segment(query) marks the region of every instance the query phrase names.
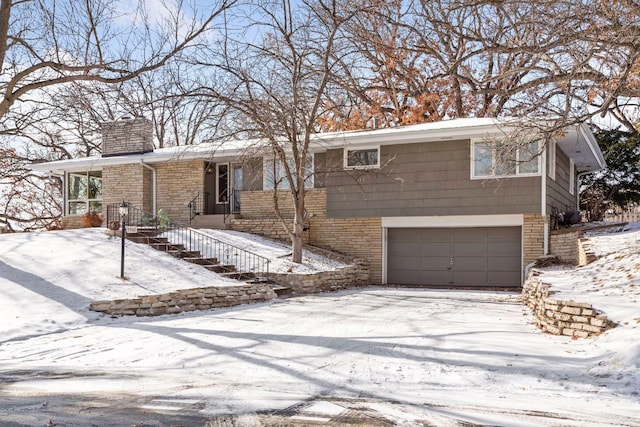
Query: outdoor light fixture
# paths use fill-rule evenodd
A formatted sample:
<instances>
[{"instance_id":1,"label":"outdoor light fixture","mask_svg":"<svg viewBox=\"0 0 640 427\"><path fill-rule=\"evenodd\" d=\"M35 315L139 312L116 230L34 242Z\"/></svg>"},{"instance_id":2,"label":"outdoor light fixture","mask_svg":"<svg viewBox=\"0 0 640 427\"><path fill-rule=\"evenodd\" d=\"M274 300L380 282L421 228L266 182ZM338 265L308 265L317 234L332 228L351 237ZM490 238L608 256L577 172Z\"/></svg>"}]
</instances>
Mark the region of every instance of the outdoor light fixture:
<instances>
[{"instance_id":1,"label":"outdoor light fixture","mask_svg":"<svg viewBox=\"0 0 640 427\"><path fill-rule=\"evenodd\" d=\"M119 213L121 217L121 238L122 236L121 245L121 269L120 278L124 280L125 279L124 272L125 244L126 232L126 217L129 211L129 206L124 200L119 206Z\"/></svg>"}]
</instances>

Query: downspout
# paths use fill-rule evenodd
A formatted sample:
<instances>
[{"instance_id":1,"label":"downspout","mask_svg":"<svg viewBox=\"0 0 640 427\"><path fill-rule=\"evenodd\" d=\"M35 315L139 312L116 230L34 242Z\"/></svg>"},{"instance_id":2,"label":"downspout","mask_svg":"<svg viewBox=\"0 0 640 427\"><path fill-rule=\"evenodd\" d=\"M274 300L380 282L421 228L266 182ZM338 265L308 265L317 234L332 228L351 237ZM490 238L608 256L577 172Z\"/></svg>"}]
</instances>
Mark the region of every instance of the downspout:
<instances>
[{"instance_id":1,"label":"downspout","mask_svg":"<svg viewBox=\"0 0 640 427\"><path fill-rule=\"evenodd\" d=\"M156 169L147 164L141 159L140 162L143 167L152 171L152 211L153 215L156 215L157 211L157 199L156 195L157 185L157 173Z\"/></svg>"},{"instance_id":2,"label":"downspout","mask_svg":"<svg viewBox=\"0 0 640 427\"><path fill-rule=\"evenodd\" d=\"M543 218L543 255L548 255L549 251L549 221L547 213L547 156L548 144L543 152L541 161L542 165L541 170L541 214Z\"/></svg>"}]
</instances>

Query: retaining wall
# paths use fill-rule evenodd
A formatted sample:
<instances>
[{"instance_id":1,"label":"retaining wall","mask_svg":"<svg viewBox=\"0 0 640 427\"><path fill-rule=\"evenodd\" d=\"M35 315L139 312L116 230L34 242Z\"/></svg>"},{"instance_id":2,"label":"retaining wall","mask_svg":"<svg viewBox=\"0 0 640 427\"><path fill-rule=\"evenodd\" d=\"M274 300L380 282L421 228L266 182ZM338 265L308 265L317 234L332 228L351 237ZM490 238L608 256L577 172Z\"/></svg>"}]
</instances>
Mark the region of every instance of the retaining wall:
<instances>
[{"instance_id":1,"label":"retaining wall","mask_svg":"<svg viewBox=\"0 0 640 427\"><path fill-rule=\"evenodd\" d=\"M523 286L522 297L525 304L532 310L536 320L536 326L545 332L556 335L561 335L584 338L597 335L614 326L613 322L609 321L606 315L600 314L591 304L570 300L561 300L553 297L554 292L550 290L550 285L543 282L536 271L532 271Z\"/></svg>"},{"instance_id":2,"label":"retaining wall","mask_svg":"<svg viewBox=\"0 0 640 427\"><path fill-rule=\"evenodd\" d=\"M278 297L268 284L247 284L242 286L209 287L185 289L163 294L150 295L129 299L121 299L109 301L95 301L90 304L91 310L112 315L154 316L200 310L228 307L244 304L267 301Z\"/></svg>"},{"instance_id":3,"label":"retaining wall","mask_svg":"<svg viewBox=\"0 0 640 427\"><path fill-rule=\"evenodd\" d=\"M294 294L301 295L340 290L361 286L367 286L369 283L369 271L367 262L363 260L355 260L353 265L337 268L333 270L309 274L285 273L269 273L269 278L279 285L290 287Z\"/></svg>"}]
</instances>

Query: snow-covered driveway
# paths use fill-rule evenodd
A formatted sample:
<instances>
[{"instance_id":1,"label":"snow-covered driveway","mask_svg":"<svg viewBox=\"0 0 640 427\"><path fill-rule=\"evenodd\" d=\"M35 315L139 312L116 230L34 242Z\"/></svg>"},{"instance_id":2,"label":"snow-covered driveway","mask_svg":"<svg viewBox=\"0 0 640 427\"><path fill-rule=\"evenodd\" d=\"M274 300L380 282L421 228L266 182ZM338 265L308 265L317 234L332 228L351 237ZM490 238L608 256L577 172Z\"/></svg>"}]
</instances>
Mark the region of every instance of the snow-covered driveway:
<instances>
[{"instance_id":1,"label":"snow-covered driveway","mask_svg":"<svg viewBox=\"0 0 640 427\"><path fill-rule=\"evenodd\" d=\"M542 334L533 326L531 316L514 294L472 291L440 291L417 289L368 288L274 301L230 309L152 318L89 319L85 325L8 340L0 344L0 421L42 426L51 420L59 426L112 425L202 425L223 415L232 415L234 425L260 426L277 419L280 425L321 425L354 408L371 417L369 425L484 425L531 426L640 425L640 401L630 393L624 375L593 375L594 367L607 357L607 350L599 348L597 339L575 340Z\"/></svg>"}]
</instances>

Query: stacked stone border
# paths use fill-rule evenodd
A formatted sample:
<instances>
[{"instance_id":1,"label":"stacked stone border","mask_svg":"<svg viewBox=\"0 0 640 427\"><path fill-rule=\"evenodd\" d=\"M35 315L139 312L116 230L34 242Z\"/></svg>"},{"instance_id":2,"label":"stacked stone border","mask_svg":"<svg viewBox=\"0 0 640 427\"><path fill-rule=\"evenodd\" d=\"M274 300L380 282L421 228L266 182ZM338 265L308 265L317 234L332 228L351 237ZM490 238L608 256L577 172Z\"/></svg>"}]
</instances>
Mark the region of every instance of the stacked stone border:
<instances>
[{"instance_id":1,"label":"stacked stone border","mask_svg":"<svg viewBox=\"0 0 640 427\"><path fill-rule=\"evenodd\" d=\"M568 300L553 299L554 292L550 290L550 285L542 281L538 271L532 270L523 287L522 294L523 301L532 311L536 320L536 326L545 332L555 335L560 335L584 338L597 335L616 325L604 315L599 313L591 304Z\"/></svg>"},{"instance_id":2,"label":"stacked stone border","mask_svg":"<svg viewBox=\"0 0 640 427\"><path fill-rule=\"evenodd\" d=\"M243 304L262 302L271 300L278 297L271 284L265 283L234 286L215 286L177 290L169 293L141 296L136 298L98 301L93 302L89 305L91 310L108 314L114 316L124 315L147 316L155 316L200 310L230 307ZM306 274L288 273L269 273L269 279L277 285L291 288L293 295L302 295L341 290L368 285L369 271L367 260L355 259L332 252L312 247L306 249L322 254L328 258L349 264L332 270Z\"/></svg>"},{"instance_id":3,"label":"stacked stone border","mask_svg":"<svg viewBox=\"0 0 640 427\"><path fill-rule=\"evenodd\" d=\"M609 224L587 224L580 227L573 227L560 229L552 231L550 235L550 251L559 258L562 262L579 266L583 266L588 264L596 259L595 255L587 243L587 238L584 237L586 233L597 232L610 231L623 228L628 223L611 223Z\"/></svg>"},{"instance_id":4,"label":"stacked stone border","mask_svg":"<svg viewBox=\"0 0 640 427\"><path fill-rule=\"evenodd\" d=\"M232 286L204 287L178 290L168 293L142 296L130 299L121 299L105 301L95 301L90 304L91 310L116 316L118 315L154 316L201 310L208 310L214 308L230 307L242 304L254 303L272 300L277 297L270 285L262 284L249 284L238 286Z\"/></svg>"}]
</instances>

